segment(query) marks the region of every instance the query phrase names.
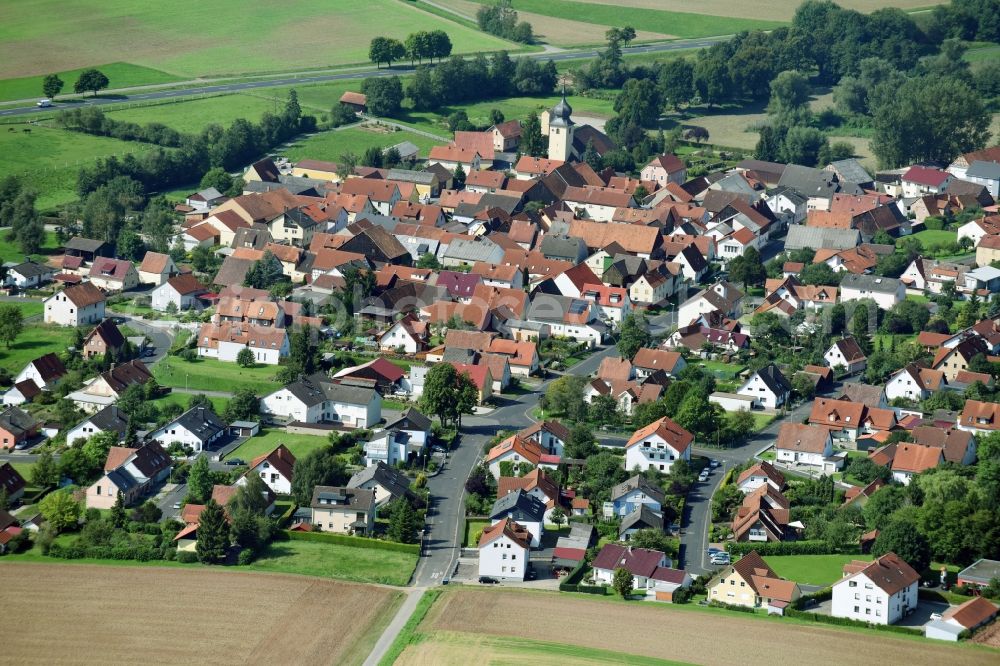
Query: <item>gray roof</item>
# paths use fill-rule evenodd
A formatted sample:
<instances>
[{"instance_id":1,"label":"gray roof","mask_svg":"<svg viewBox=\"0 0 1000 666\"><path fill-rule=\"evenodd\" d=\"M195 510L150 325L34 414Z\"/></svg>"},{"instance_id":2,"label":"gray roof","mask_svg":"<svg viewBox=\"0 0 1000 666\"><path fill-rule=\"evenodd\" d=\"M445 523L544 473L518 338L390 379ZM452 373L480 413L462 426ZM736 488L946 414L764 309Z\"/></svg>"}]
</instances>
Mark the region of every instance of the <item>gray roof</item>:
<instances>
[{"instance_id":1,"label":"gray roof","mask_svg":"<svg viewBox=\"0 0 1000 666\"><path fill-rule=\"evenodd\" d=\"M413 407L408 407L398 418L386 424L385 429L412 430L430 432L432 425L432 420Z\"/></svg>"},{"instance_id":2,"label":"gray roof","mask_svg":"<svg viewBox=\"0 0 1000 666\"><path fill-rule=\"evenodd\" d=\"M560 259L565 258L576 263L580 256L586 256L586 246L582 238L548 234L543 237L539 250L547 259Z\"/></svg>"},{"instance_id":3,"label":"gray roof","mask_svg":"<svg viewBox=\"0 0 1000 666\"><path fill-rule=\"evenodd\" d=\"M473 362L476 355L476 351L471 349L466 349L450 348L451 347L445 349L442 355L442 361L448 363L457 363L464 364Z\"/></svg>"},{"instance_id":4,"label":"gray roof","mask_svg":"<svg viewBox=\"0 0 1000 666\"><path fill-rule=\"evenodd\" d=\"M819 169L792 164L788 164L785 168L779 181L778 185L788 187L808 197L816 197L830 199L839 189L834 173Z\"/></svg>"},{"instance_id":5,"label":"gray roof","mask_svg":"<svg viewBox=\"0 0 1000 666\"><path fill-rule=\"evenodd\" d=\"M103 241L80 237L73 237L63 246L67 249L70 249L87 252L95 252L106 245Z\"/></svg>"},{"instance_id":6,"label":"gray roof","mask_svg":"<svg viewBox=\"0 0 1000 666\"><path fill-rule=\"evenodd\" d=\"M974 161L967 170L966 175L972 177L980 178L990 180L1000 180L1000 165L996 162Z\"/></svg>"},{"instance_id":7,"label":"gray roof","mask_svg":"<svg viewBox=\"0 0 1000 666\"><path fill-rule=\"evenodd\" d=\"M409 493L410 479L403 473L386 465L383 461L368 467L353 475L347 484L348 488L362 488L369 483L376 483L386 488L394 499L402 497Z\"/></svg>"},{"instance_id":8,"label":"gray roof","mask_svg":"<svg viewBox=\"0 0 1000 666\"><path fill-rule=\"evenodd\" d=\"M36 419L26 412L16 407L9 407L0 414L0 427L6 430L16 437L31 430L37 423Z\"/></svg>"},{"instance_id":9,"label":"gray roof","mask_svg":"<svg viewBox=\"0 0 1000 666\"><path fill-rule=\"evenodd\" d=\"M109 405L96 413L87 420L102 431L114 431L123 436L127 430L128 422L128 417L119 411L116 405Z\"/></svg>"},{"instance_id":10,"label":"gray roof","mask_svg":"<svg viewBox=\"0 0 1000 666\"><path fill-rule=\"evenodd\" d=\"M1000 561L987 559L980 559L960 572L959 571L958 578L970 580L985 585L992 579L1000 576Z\"/></svg>"},{"instance_id":11,"label":"gray roof","mask_svg":"<svg viewBox=\"0 0 1000 666\"><path fill-rule=\"evenodd\" d=\"M860 184L874 182L871 176L857 159L851 158L847 159L833 162L829 165L829 168L839 174L843 181L851 183Z\"/></svg>"},{"instance_id":12,"label":"gray roof","mask_svg":"<svg viewBox=\"0 0 1000 666\"><path fill-rule=\"evenodd\" d=\"M375 495L373 491L357 488L325 486L315 486L312 497L311 507L326 510L337 510L369 512L375 504ZM320 504L321 499L333 500L337 504Z\"/></svg>"},{"instance_id":13,"label":"gray roof","mask_svg":"<svg viewBox=\"0 0 1000 666\"><path fill-rule=\"evenodd\" d=\"M661 515L656 513L645 504L639 507L628 514L622 520L619 531L620 535L628 530L633 529L654 528L663 529L663 519Z\"/></svg>"},{"instance_id":14,"label":"gray roof","mask_svg":"<svg viewBox=\"0 0 1000 666\"><path fill-rule=\"evenodd\" d=\"M786 186L780 186L768 191L767 194L768 198L780 196L784 196L790 201L797 204L803 204L807 203L808 199L800 193Z\"/></svg>"},{"instance_id":15,"label":"gray roof","mask_svg":"<svg viewBox=\"0 0 1000 666\"><path fill-rule=\"evenodd\" d=\"M859 231L851 229L838 229L809 227L800 225L791 225L785 241L785 249L790 250L806 248L815 249L833 249L842 250L856 247L862 238Z\"/></svg>"},{"instance_id":16,"label":"gray roof","mask_svg":"<svg viewBox=\"0 0 1000 666\"><path fill-rule=\"evenodd\" d=\"M627 494L636 490L640 490L646 495L662 504L664 497L664 492L658 487L649 482L643 475L638 474L613 487L610 496L613 501Z\"/></svg>"},{"instance_id":17,"label":"gray roof","mask_svg":"<svg viewBox=\"0 0 1000 666\"><path fill-rule=\"evenodd\" d=\"M778 396L791 390L791 385L774 363L772 363L759 369L756 373L770 390Z\"/></svg>"},{"instance_id":18,"label":"gray roof","mask_svg":"<svg viewBox=\"0 0 1000 666\"><path fill-rule=\"evenodd\" d=\"M138 484L138 481L126 470L122 468L118 468L108 472L107 476L110 481L114 483L119 490L126 491Z\"/></svg>"},{"instance_id":19,"label":"gray roof","mask_svg":"<svg viewBox=\"0 0 1000 666\"><path fill-rule=\"evenodd\" d=\"M328 400L347 404L366 405L370 402L375 392L373 388L335 382L323 373L314 373L314 374L291 383L283 387L307 406L313 406Z\"/></svg>"},{"instance_id":20,"label":"gray roof","mask_svg":"<svg viewBox=\"0 0 1000 666\"><path fill-rule=\"evenodd\" d=\"M436 176L433 172L398 169L390 169L387 174L386 179L392 181L405 182L426 185L433 185L437 180Z\"/></svg>"},{"instance_id":21,"label":"gray roof","mask_svg":"<svg viewBox=\"0 0 1000 666\"><path fill-rule=\"evenodd\" d=\"M469 262L479 261L495 263L504 255L502 249L491 241L483 239L466 239L462 238L452 241L444 254L445 258L457 259Z\"/></svg>"},{"instance_id":22,"label":"gray roof","mask_svg":"<svg viewBox=\"0 0 1000 666\"><path fill-rule=\"evenodd\" d=\"M859 275L851 273L846 273L841 282L841 288L847 288L881 293L892 294L896 293L901 283L897 278L885 277L874 275Z\"/></svg>"},{"instance_id":23,"label":"gray roof","mask_svg":"<svg viewBox=\"0 0 1000 666\"><path fill-rule=\"evenodd\" d=\"M547 507L542 501L531 495L525 493L521 488L516 491L509 493L495 502L490 513L490 519L501 519L508 516L517 522L542 522Z\"/></svg>"},{"instance_id":24,"label":"gray roof","mask_svg":"<svg viewBox=\"0 0 1000 666\"><path fill-rule=\"evenodd\" d=\"M205 407L193 407L170 423L181 425L204 441L210 439L217 434L225 429L226 425L212 410Z\"/></svg>"},{"instance_id":25,"label":"gray roof","mask_svg":"<svg viewBox=\"0 0 1000 666\"><path fill-rule=\"evenodd\" d=\"M49 274L53 274L57 271L51 267L29 260L12 267L10 270L26 278L37 277Z\"/></svg>"},{"instance_id":26,"label":"gray roof","mask_svg":"<svg viewBox=\"0 0 1000 666\"><path fill-rule=\"evenodd\" d=\"M404 159L409 156L417 156L419 152L419 147L415 144L409 141L405 141L389 147L383 150L383 154L389 151L390 149L395 148L399 154Z\"/></svg>"}]
</instances>

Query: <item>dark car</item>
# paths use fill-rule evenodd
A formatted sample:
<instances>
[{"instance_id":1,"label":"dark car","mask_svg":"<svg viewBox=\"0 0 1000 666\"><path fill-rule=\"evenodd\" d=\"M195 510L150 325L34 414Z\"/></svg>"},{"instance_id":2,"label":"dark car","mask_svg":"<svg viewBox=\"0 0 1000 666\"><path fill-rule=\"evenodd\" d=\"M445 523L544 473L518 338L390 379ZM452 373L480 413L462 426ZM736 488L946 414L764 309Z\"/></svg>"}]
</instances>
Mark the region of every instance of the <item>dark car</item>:
<instances>
[{"instance_id":1,"label":"dark car","mask_svg":"<svg viewBox=\"0 0 1000 666\"><path fill-rule=\"evenodd\" d=\"M143 350L142 355L144 357L148 357L153 356L156 352L157 351L153 348L147 348Z\"/></svg>"},{"instance_id":2,"label":"dark car","mask_svg":"<svg viewBox=\"0 0 1000 666\"><path fill-rule=\"evenodd\" d=\"M478 580L480 584L489 585L497 584L499 581L495 578L487 576L480 576Z\"/></svg>"},{"instance_id":3,"label":"dark car","mask_svg":"<svg viewBox=\"0 0 1000 666\"><path fill-rule=\"evenodd\" d=\"M227 459L225 462L226 465L235 466L246 465L247 463L243 460L239 458L233 458L231 459Z\"/></svg>"}]
</instances>

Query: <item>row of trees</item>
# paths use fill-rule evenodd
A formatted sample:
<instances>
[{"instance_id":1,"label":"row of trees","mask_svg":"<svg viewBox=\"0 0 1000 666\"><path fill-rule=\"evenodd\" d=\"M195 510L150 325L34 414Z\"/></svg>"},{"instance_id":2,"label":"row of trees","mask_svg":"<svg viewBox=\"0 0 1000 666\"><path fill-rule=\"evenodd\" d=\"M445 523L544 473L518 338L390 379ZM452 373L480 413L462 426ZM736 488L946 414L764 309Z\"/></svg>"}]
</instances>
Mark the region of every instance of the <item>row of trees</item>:
<instances>
[{"instance_id":1,"label":"row of trees","mask_svg":"<svg viewBox=\"0 0 1000 666\"><path fill-rule=\"evenodd\" d=\"M495 35L508 40L527 44L534 43L534 37L532 25L525 21L518 21L518 12L513 9L511 0L498 0L491 5L483 5L477 11L476 17L479 28L484 32Z\"/></svg>"},{"instance_id":2,"label":"row of trees","mask_svg":"<svg viewBox=\"0 0 1000 666\"><path fill-rule=\"evenodd\" d=\"M384 63L391 67L392 63L407 58L413 63L422 62L425 58L433 62L435 58L439 60L452 54L453 45L447 33L442 30L420 31L409 34L404 42L397 39L381 36L373 38L370 43L369 54L369 60L379 66Z\"/></svg>"},{"instance_id":3,"label":"row of trees","mask_svg":"<svg viewBox=\"0 0 1000 666\"><path fill-rule=\"evenodd\" d=\"M95 96L98 91L107 88L110 82L107 76L97 69L90 68L82 71L74 84L74 92L80 94L91 91ZM54 98L61 92L65 84L58 74L49 74L42 79L42 91L45 97Z\"/></svg>"},{"instance_id":4,"label":"row of trees","mask_svg":"<svg viewBox=\"0 0 1000 666\"><path fill-rule=\"evenodd\" d=\"M41 248L45 238L44 224L36 210L37 193L14 176L10 175L0 181L0 227L10 227L6 234L6 240L15 243L25 255L37 253Z\"/></svg>"}]
</instances>

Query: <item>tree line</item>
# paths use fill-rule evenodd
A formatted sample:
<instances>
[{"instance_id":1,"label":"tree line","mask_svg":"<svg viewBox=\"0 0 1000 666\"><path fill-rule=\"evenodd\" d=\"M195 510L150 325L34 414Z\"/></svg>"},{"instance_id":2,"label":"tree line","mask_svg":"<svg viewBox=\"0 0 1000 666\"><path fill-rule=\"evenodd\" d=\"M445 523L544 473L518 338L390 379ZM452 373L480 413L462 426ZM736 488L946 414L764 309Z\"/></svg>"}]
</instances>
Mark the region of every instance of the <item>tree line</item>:
<instances>
[{"instance_id":1,"label":"tree line","mask_svg":"<svg viewBox=\"0 0 1000 666\"><path fill-rule=\"evenodd\" d=\"M448 34L444 30L420 31L408 35L404 42L394 38L378 36L370 41L369 60L379 66L384 63L391 67L392 63L407 58L413 63L420 62L425 58L433 62L435 58L439 59L447 57L451 54L453 46Z\"/></svg>"},{"instance_id":2,"label":"tree line","mask_svg":"<svg viewBox=\"0 0 1000 666\"><path fill-rule=\"evenodd\" d=\"M508 40L531 45L534 41L533 29L530 23L518 20L518 12L513 9L511 0L498 0L491 5L483 5L477 11L476 16L478 26L482 31Z\"/></svg>"},{"instance_id":3,"label":"tree line","mask_svg":"<svg viewBox=\"0 0 1000 666\"><path fill-rule=\"evenodd\" d=\"M110 82L107 76L97 69L90 68L82 71L74 84L74 92L80 94L87 92L91 92L96 96L97 91L107 88ZM55 98L62 90L65 84L58 74L49 74L42 79L42 92L46 98Z\"/></svg>"}]
</instances>

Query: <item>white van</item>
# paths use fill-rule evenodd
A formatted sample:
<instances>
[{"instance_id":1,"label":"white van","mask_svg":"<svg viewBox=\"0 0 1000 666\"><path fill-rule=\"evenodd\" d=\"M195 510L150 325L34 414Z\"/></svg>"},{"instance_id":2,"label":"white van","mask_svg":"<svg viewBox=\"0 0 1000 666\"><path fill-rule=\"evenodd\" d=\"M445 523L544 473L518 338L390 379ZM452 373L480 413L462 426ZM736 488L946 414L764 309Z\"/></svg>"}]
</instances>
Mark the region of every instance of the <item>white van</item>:
<instances>
[{"instance_id":1,"label":"white van","mask_svg":"<svg viewBox=\"0 0 1000 666\"><path fill-rule=\"evenodd\" d=\"M43 108L51 107L52 103L51 99L46 98L39 100L36 104L38 107Z\"/></svg>"}]
</instances>

